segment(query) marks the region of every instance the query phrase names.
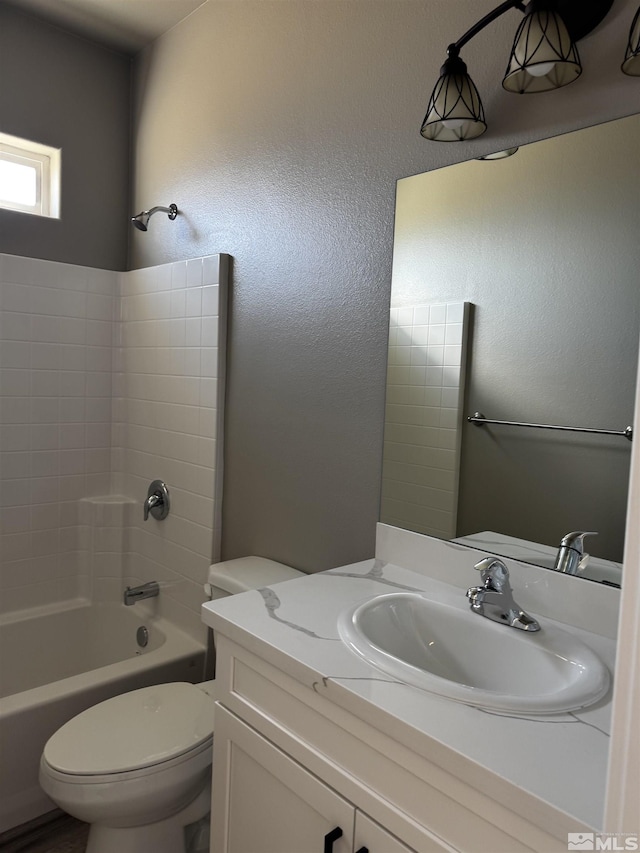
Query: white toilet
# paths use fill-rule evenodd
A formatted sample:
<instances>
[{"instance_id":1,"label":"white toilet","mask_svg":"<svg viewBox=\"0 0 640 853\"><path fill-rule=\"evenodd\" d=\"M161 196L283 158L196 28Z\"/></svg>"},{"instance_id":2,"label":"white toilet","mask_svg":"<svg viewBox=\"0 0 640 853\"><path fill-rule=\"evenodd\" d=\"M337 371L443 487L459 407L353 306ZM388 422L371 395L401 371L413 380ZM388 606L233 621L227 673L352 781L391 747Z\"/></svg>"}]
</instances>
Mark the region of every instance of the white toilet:
<instances>
[{"instance_id":1,"label":"white toilet","mask_svg":"<svg viewBox=\"0 0 640 853\"><path fill-rule=\"evenodd\" d=\"M186 683L168 683L136 690L107 700L81 713L60 728L45 745L40 766L40 784L47 795L66 812L91 825L86 853L196 853L208 850L206 817L210 809L210 792L215 681L197 685ZM210 568L209 580L214 598L260 587L301 576L295 569L259 557L248 557L216 564Z\"/></svg>"}]
</instances>

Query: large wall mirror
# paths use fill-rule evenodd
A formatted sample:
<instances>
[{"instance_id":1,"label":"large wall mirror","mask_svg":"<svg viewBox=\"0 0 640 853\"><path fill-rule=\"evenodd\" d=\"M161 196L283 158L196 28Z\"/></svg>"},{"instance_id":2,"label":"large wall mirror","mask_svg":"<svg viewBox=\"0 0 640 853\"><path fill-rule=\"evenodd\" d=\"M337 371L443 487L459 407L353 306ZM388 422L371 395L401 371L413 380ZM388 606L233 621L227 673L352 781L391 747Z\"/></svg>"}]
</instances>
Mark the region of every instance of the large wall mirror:
<instances>
[{"instance_id":1,"label":"large wall mirror","mask_svg":"<svg viewBox=\"0 0 640 853\"><path fill-rule=\"evenodd\" d=\"M471 161L398 181L397 191L381 521L551 567L563 536L578 530L598 533L584 542L591 560L584 560L578 576L619 584L624 538L631 443L625 436L471 423L466 418L480 411L487 419L623 432L632 422L640 328L640 116L633 116L526 146L504 159Z\"/></svg>"}]
</instances>

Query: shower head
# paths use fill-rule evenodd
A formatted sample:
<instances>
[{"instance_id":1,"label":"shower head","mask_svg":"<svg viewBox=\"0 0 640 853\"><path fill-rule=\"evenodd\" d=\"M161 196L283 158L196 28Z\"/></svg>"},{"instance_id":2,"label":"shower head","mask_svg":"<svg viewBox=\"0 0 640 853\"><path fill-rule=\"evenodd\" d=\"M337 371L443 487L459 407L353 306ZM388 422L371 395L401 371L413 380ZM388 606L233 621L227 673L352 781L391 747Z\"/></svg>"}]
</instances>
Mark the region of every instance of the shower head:
<instances>
[{"instance_id":1,"label":"shower head","mask_svg":"<svg viewBox=\"0 0 640 853\"><path fill-rule=\"evenodd\" d=\"M131 221L135 228L141 231L146 232L148 229L149 212L141 212L141 213L131 218Z\"/></svg>"},{"instance_id":2,"label":"shower head","mask_svg":"<svg viewBox=\"0 0 640 853\"><path fill-rule=\"evenodd\" d=\"M167 212L169 220L173 221L175 219L179 212L175 204L170 204L169 208L161 206L156 206L147 211L143 211L131 218L132 224L139 230L145 232L148 230L149 217L158 211Z\"/></svg>"}]
</instances>

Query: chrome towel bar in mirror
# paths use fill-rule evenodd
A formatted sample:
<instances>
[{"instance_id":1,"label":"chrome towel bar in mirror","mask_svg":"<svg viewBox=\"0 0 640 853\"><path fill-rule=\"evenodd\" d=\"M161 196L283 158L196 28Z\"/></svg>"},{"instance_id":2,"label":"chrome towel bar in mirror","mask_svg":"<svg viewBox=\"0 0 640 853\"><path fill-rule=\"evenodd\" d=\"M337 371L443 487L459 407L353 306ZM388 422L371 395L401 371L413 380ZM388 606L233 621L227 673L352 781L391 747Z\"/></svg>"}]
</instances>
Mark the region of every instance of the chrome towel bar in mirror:
<instances>
[{"instance_id":1,"label":"chrome towel bar in mirror","mask_svg":"<svg viewBox=\"0 0 640 853\"><path fill-rule=\"evenodd\" d=\"M621 431L556 425L540 424L491 419L486 418L483 413L477 412L471 416L467 417L467 421L479 425L491 424L542 429L547 429L586 433L619 436L620 436L632 441L633 437L633 427L630 425Z\"/></svg>"}]
</instances>

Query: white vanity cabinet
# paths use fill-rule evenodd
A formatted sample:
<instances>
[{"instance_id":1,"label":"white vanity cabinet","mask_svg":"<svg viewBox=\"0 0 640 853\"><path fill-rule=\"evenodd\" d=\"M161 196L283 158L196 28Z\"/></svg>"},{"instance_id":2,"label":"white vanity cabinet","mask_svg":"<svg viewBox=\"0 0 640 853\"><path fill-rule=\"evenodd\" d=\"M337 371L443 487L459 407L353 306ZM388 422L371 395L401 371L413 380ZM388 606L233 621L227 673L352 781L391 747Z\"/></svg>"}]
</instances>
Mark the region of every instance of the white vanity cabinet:
<instances>
[{"instance_id":1,"label":"white vanity cabinet","mask_svg":"<svg viewBox=\"0 0 640 853\"><path fill-rule=\"evenodd\" d=\"M365 601L400 590L417 590L436 601L467 604L465 594L469 554L459 546L429 542L438 552L411 557L422 565L440 567L451 583L378 558L204 604L203 621L215 631L217 654L217 713L214 743L212 853L324 853L326 835L339 826L343 834L332 843L331 853L462 853L566 853L569 833L596 832L602 825L610 723L610 693L594 705L571 713L525 716L497 713L446 699L387 675L353 653L339 634L340 617ZM587 603L581 625L563 624L585 642L613 673L615 650L615 591L584 584ZM552 634L555 601L566 603L566 577L525 565L512 568L520 592L532 595L525 603ZM497 626L507 642L524 640L512 628ZM598 625L601 634L588 631L584 621ZM544 590L555 582L560 587L549 597Z\"/></svg>"},{"instance_id":2,"label":"white vanity cabinet","mask_svg":"<svg viewBox=\"0 0 640 853\"><path fill-rule=\"evenodd\" d=\"M221 656L227 644L222 642L218 651L219 680L226 661L229 673L234 672L237 689L242 690L237 675L254 696L264 691L265 707L244 707L251 724L237 716L246 700L236 688L222 695L216 708L214 755L211 853L418 853L357 807L339 788L348 789L358 782L344 773L330 773L332 786L304 766L305 745L281 729L278 738L284 749L269 738L274 726L280 728L267 694L273 689L272 698L277 702L277 684L267 682L251 667L242 666L248 655L243 650L228 644L234 656L226 659ZM453 853L453 849L419 831L420 841L419 853ZM315 769L322 766L323 756L308 748L306 759ZM287 741L296 755L297 761L285 752ZM283 707L289 703L284 691L281 696ZM262 670L267 666L247 657Z\"/></svg>"},{"instance_id":3,"label":"white vanity cabinet","mask_svg":"<svg viewBox=\"0 0 640 853\"><path fill-rule=\"evenodd\" d=\"M211 853L388 853L524 853L531 850L547 853L566 851L566 845L533 824L529 816L494 800L393 739L390 735L327 700L327 684L303 683L308 676L302 671L294 678L234 641L217 634L217 679L219 686L214 743ZM339 826L343 835L325 847L325 836Z\"/></svg>"},{"instance_id":4,"label":"white vanity cabinet","mask_svg":"<svg viewBox=\"0 0 640 853\"><path fill-rule=\"evenodd\" d=\"M217 853L297 853L415 853L273 744L223 708L219 706L216 721L216 795L214 802L212 850ZM447 848L433 847L433 851L441 851Z\"/></svg>"},{"instance_id":5,"label":"white vanity cabinet","mask_svg":"<svg viewBox=\"0 0 640 853\"><path fill-rule=\"evenodd\" d=\"M355 820L354 853L414 853L411 849L404 844L396 837L392 835L365 814L356 809ZM430 846L426 849L436 851L451 850L433 841L434 847Z\"/></svg>"}]
</instances>

